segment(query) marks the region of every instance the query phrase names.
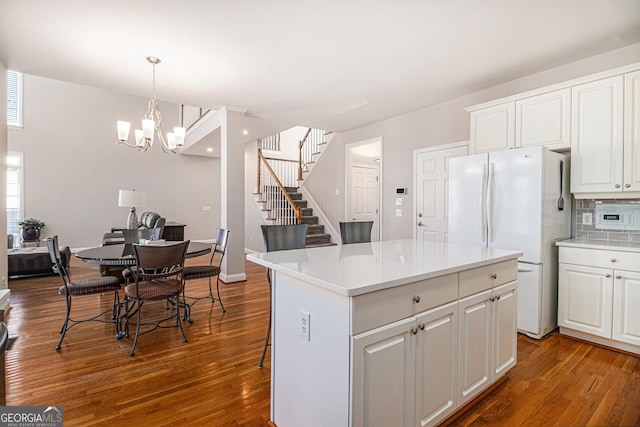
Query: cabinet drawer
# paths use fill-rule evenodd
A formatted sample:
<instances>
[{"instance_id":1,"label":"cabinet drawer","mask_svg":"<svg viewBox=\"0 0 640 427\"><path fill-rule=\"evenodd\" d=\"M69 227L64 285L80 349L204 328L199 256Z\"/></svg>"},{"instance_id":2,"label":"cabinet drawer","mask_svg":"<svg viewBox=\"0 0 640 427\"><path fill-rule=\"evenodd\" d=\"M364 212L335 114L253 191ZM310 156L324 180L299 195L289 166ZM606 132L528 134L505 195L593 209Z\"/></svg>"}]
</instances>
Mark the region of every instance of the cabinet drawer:
<instances>
[{"instance_id":1,"label":"cabinet drawer","mask_svg":"<svg viewBox=\"0 0 640 427\"><path fill-rule=\"evenodd\" d=\"M596 267L624 270L635 271L640 271L640 253L632 252L605 250L585 248L559 247L559 262L563 263L579 265L586 265Z\"/></svg>"},{"instance_id":2,"label":"cabinet drawer","mask_svg":"<svg viewBox=\"0 0 640 427\"><path fill-rule=\"evenodd\" d=\"M517 260L509 260L464 271L459 273L459 298L463 298L470 295L513 281L517 279Z\"/></svg>"},{"instance_id":3,"label":"cabinet drawer","mask_svg":"<svg viewBox=\"0 0 640 427\"><path fill-rule=\"evenodd\" d=\"M434 278L357 296L352 298L351 305L352 321L351 334L355 335L419 313L458 299L458 274L455 273Z\"/></svg>"}]
</instances>

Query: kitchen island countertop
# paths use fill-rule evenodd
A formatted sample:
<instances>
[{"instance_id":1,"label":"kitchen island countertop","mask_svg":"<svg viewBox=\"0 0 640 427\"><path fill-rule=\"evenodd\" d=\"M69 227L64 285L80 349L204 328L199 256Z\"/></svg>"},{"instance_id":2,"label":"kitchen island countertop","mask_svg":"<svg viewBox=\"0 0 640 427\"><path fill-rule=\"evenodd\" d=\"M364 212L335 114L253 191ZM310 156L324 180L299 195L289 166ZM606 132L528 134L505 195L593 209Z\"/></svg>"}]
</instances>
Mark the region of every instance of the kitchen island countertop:
<instances>
[{"instance_id":1,"label":"kitchen island countertop","mask_svg":"<svg viewBox=\"0 0 640 427\"><path fill-rule=\"evenodd\" d=\"M295 250L248 254L246 258L250 261L303 280L341 295L350 297L465 270L515 258L522 255L522 252L472 246L466 246L406 239Z\"/></svg>"}]
</instances>

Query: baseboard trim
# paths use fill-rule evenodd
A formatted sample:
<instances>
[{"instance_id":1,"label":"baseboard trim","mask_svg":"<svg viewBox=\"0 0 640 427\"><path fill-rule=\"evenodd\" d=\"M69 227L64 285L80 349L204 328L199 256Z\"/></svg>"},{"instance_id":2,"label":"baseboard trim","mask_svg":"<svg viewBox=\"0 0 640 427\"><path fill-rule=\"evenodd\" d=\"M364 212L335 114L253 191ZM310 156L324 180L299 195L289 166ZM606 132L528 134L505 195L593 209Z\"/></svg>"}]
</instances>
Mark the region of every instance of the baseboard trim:
<instances>
[{"instance_id":1,"label":"baseboard trim","mask_svg":"<svg viewBox=\"0 0 640 427\"><path fill-rule=\"evenodd\" d=\"M220 273L220 279L225 283L230 283L246 281L246 274L244 273L240 273L228 275L223 273Z\"/></svg>"}]
</instances>

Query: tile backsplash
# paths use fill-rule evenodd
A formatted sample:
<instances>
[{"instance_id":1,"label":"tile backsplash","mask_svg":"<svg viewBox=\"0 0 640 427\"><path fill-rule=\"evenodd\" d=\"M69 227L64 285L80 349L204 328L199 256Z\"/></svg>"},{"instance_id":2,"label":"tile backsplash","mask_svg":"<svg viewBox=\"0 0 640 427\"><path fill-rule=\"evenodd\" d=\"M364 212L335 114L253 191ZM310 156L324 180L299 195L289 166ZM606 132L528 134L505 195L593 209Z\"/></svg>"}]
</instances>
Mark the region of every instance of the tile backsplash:
<instances>
[{"instance_id":1,"label":"tile backsplash","mask_svg":"<svg viewBox=\"0 0 640 427\"><path fill-rule=\"evenodd\" d=\"M640 203L640 200L578 200L574 199L575 213L574 222L575 238L585 238L601 240L633 242L640 242L640 231L631 231L633 232L599 229L595 227L595 212L596 204L601 203L613 204L632 203ZM583 213L591 213L593 220L591 225L587 225L583 224Z\"/></svg>"}]
</instances>

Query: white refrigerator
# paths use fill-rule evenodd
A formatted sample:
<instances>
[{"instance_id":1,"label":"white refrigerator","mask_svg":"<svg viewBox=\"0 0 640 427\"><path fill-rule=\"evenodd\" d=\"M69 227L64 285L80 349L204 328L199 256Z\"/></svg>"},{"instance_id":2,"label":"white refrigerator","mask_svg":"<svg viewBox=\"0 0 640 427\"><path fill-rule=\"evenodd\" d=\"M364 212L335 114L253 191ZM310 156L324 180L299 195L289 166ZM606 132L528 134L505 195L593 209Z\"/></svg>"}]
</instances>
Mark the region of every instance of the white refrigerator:
<instances>
[{"instance_id":1,"label":"white refrigerator","mask_svg":"<svg viewBox=\"0 0 640 427\"><path fill-rule=\"evenodd\" d=\"M531 147L453 158L449 162L448 203L448 243L477 245L505 249L517 250L523 252L518 264L518 313L517 326L519 331L534 338L540 338L555 329L557 325L557 275L558 266L556 241L569 238L571 233L571 200L569 192L569 157L541 147Z\"/></svg>"}]
</instances>

